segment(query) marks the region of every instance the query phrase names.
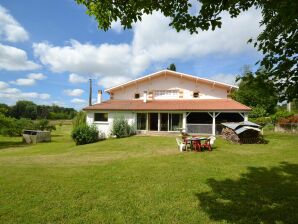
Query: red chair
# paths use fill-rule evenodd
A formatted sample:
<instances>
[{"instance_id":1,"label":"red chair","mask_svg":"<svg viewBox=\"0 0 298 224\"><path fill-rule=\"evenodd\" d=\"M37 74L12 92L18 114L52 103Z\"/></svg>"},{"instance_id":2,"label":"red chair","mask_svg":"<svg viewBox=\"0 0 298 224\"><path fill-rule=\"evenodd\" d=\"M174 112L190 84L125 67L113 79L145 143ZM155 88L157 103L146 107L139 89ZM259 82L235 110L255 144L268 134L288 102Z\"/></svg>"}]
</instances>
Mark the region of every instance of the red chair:
<instances>
[{"instance_id":1,"label":"red chair","mask_svg":"<svg viewBox=\"0 0 298 224\"><path fill-rule=\"evenodd\" d=\"M201 147L202 147L200 140L194 140L193 143L193 147L195 151L201 151Z\"/></svg>"},{"instance_id":2,"label":"red chair","mask_svg":"<svg viewBox=\"0 0 298 224\"><path fill-rule=\"evenodd\" d=\"M208 138L204 143L202 146L203 147L207 149L209 150L207 151L212 151L212 148L210 143L210 139Z\"/></svg>"}]
</instances>

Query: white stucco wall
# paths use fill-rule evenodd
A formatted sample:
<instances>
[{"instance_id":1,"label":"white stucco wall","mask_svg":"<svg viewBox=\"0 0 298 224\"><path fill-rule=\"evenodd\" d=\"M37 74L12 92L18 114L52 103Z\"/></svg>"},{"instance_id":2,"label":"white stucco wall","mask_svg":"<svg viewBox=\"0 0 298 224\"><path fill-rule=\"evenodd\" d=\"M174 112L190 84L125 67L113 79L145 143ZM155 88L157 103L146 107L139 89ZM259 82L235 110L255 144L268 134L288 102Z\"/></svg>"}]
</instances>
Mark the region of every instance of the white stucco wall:
<instances>
[{"instance_id":1,"label":"white stucco wall","mask_svg":"<svg viewBox=\"0 0 298 224\"><path fill-rule=\"evenodd\" d=\"M134 99L135 93L139 93L143 100L143 92L146 91L148 92L156 90L165 90L178 89L183 91L183 99L193 99L193 91L199 91L200 93L199 99L212 99L227 98L227 89L225 88L210 84L206 84L198 81L198 82L189 79L176 77L177 76L156 76L141 82L137 82L126 87L119 89L113 91L113 99L118 100L129 100Z\"/></svg>"},{"instance_id":2,"label":"white stucco wall","mask_svg":"<svg viewBox=\"0 0 298 224\"><path fill-rule=\"evenodd\" d=\"M105 137L109 137L111 132L111 130L113 123L114 119L118 117L122 117L126 119L130 125L134 124L136 120L136 113L132 112L117 112L99 111L90 111L88 112L87 113L87 124L90 125L94 124L100 132L104 133ZM94 113L108 113L108 121L106 122L95 122L94 119Z\"/></svg>"}]
</instances>

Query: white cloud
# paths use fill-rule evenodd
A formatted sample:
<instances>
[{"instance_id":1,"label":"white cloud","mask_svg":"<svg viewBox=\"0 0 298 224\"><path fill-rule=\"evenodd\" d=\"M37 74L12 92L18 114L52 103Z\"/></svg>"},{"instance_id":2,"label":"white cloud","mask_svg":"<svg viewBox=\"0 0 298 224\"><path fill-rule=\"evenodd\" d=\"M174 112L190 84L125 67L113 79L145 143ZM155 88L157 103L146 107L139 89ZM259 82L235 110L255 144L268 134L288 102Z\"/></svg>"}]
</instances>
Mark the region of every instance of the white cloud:
<instances>
[{"instance_id":1,"label":"white cloud","mask_svg":"<svg viewBox=\"0 0 298 224\"><path fill-rule=\"evenodd\" d=\"M112 87L119 84L129 81L130 79L129 77L121 76L116 77L112 77L106 76L108 77L101 77L103 78L99 79L98 84L99 86L103 86L107 88Z\"/></svg>"},{"instance_id":2,"label":"white cloud","mask_svg":"<svg viewBox=\"0 0 298 224\"><path fill-rule=\"evenodd\" d=\"M8 84L6 82L0 81L0 90L4 90L4 89L8 88Z\"/></svg>"},{"instance_id":3,"label":"white cloud","mask_svg":"<svg viewBox=\"0 0 298 224\"><path fill-rule=\"evenodd\" d=\"M34 81L36 80L32 79L21 78L14 81L11 81L11 83L16 85L23 86L31 86L37 83Z\"/></svg>"},{"instance_id":4,"label":"white cloud","mask_svg":"<svg viewBox=\"0 0 298 224\"><path fill-rule=\"evenodd\" d=\"M122 29L123 31L120 21L115 22L114 20L111 25L111 29L115 31L117 33L121 33Z\"/></svg>"},{"instance_id":5,"label":"white cloud","mask_svg":"<svg viewBox=\"0 0 298 224\"><path fill-rule=\"evenodd\" d=\"M23 92L19 89L15 88L10 88L8 84L4 82L0 81L0 101L2 102L13 103L17 101L18 100L46 100L50 98L51 97L50 95L46 93L28 92Z\"/></svg>"},{"instance_id":6,"label":"white cloud","mask_svg":"<svg viewBox=\"0 0 298 224\"><path fill-rule=\"evenodd\" d=\"M210 79L221 82L233 85L236 85L236 81L235 80L237 75L233 74L228 74L221 73L217 74L210 76Z\"/></svg>"},{"instance_id":7,"label":"white cloud","mask_svg":"<svg viewBox=\"0 0 298 224\"><path fill-rule=\"evenodd\" d=\"M69 75L69 82L74 84L79 83L85 83L89 80L83 76L81 76L73 73Z\"/></svg>"},{"instance_id":8,"label":"white cloud","mask_svg":"<svg viewBox=\"0 0 298 224\"><path fill-rule=\"evenodd\" d=\"M191 35L188 31L177 32L169 26L170 20L157 11L151 15L144 15L141 21L133 25L133 41L129 44L109 44L93 45L89 43L81 43L75 40L71 40L66 46L54 46L46 42L36 43L33 46L35 54L43 64L49 66L52 71L57 72L70 72L78 74L85 77L92 75L99 79L99 84L107 87L112 86L120 82L129 80L139 75L151 66L171 60L198 60L202 57L209 55L214 55L226 57L228 55L239 55L246 52L256 52L251 45L247 44L247 40L252 37L256 37L260 30L259 23L261 15L259 11L251 9L241 14L238 18L234 19L230 18L227 14L222 14L223 22L222 28L214 31L206 31ZM68 80L75 82L77 77L74 76ZM112 28L115 29L120 24L115 23Z\"/></svg>"},{"instance_id":9,"label":"white cloud","mask_svg":"<svg viewBox=\"0 0 298 224\"><path fill-rule=\"evenodd\" d=\"M5 40L10 42L14 42L25 41L29 39L29 36L26 30L17 22L15 18L13 18L5 8L0 5L0 40Z\"/></svg>"},{"instance_id":10,"label":"white cloud","mask_svg":"<svg viewBox=\"0 0 298 224\"><path fill-rule=\"evenodd\" d=\"M128 44L120 44L116 45L104 44L97 46L88 43L82 44L75 40L71 40L70 45L62 47L57 47L53 46L46 42L34 44L33 45L35 55L38 56L42 63L46 65L49 65L51 70L55 72L63 72L67 71L75 73L86 74L101 74L114 76L113 75L119 74L119 70L123 73L127 74L129 70L129 66L126 64L129 60L130 56L130 48Z\"/></svg>"},{"instance_id":11,"label":"white cloud","mask_svg":"<svg viewBox=\"0 0 298 224\"><path fill-rule=\"evenodd\" d=\"M37 80L43 80L47 78L47 76L42 73L31 73L26 76L30 79Z\"/></svg>"},{"instance_id":12,"label":"white cloud","mask_svg":"<svg viewBox=\"0 0 298 224\"><path fill-rule=\"evenodd\" d=\"M81 96L84 92L84 90L80 89L66 89L68 90L64 90L65 94L69 95L67 96L72 96L76 97Z\"/></svg>"},{"instance_id":13,"label":"white cloud","mask_svg":"<svg viewBox=\"0 0 298 224\"><path fill-rule=\"evenodd\" d=\"M78 98L75 98L71 100L71 103L78 104L85 104L86 102L86 100Z\"/></svg>"},{"instance_id":14,"label":"white cloud","mask_svg":"<svg viewBox=\"0 0 298 224\"><path fill-rule=\"evenodd\" d=\"M5 45L0 44L0 70L2 69L10 71L32 70L36 69L40 67L39 65L27 59L27 55L25 51L17 48Z\"/></svg>"}]
</instances>

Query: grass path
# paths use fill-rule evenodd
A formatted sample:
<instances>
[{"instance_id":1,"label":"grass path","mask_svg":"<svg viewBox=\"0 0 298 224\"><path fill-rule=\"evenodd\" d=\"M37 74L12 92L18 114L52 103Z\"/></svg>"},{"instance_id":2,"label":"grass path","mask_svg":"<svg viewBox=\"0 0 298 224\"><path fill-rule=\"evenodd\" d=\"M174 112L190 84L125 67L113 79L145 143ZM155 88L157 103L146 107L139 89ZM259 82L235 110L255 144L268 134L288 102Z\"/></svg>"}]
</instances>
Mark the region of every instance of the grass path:
<instances>
[{"instance_id":1,"label":"grass path","mask_svg":"<svg viewBox=\"0 0 298 224\"><path fill-rule=\"evenodd\" d=\"M70 126L62 126L54 133L53 142L27 146L18 143L19 138L0 137L0 223L262 223L295 223L298 219L298 135L267 135L268 145L233 145L220 139L216 140L216 148L213 152L193 153L178 153L174 137L142 137L136 136L128 138L108 140L82 146L75 146L69 136Z\"/></svg>"}]
</instances>

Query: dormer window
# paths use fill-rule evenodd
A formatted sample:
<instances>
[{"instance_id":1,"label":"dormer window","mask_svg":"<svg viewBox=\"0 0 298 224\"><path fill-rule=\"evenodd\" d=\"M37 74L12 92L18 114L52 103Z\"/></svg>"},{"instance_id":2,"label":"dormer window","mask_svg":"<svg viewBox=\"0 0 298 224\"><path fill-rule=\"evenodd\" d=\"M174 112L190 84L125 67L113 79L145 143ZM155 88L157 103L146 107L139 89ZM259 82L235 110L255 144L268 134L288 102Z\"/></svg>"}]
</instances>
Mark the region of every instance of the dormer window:
<instances>
[{"instance_id":1,"label":"dormer window","mask_svg":"<svg viewBox=\"0 0 298 224\"><path fill-rule=\"evenodd\" d=\"M198 98L199 96L199 92L197 91L195 92L193 92L193 98Z\"/></svg>"},{"instance_id":2,"label":"dormer window","mask_svg":"<svg viewBox=\"0 0 298 224\"><path fill-rule=\"evenodd\" d=\"M135 97L135 99L139 99L140 98L140 94L139 93L135 93L134 99Z\"/></svg>"}]
</instances>

